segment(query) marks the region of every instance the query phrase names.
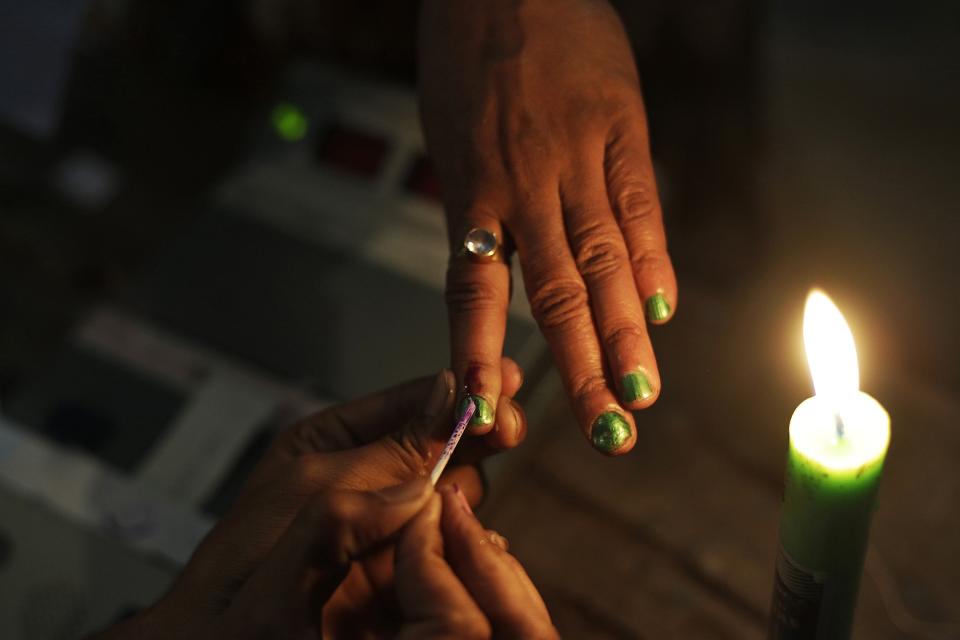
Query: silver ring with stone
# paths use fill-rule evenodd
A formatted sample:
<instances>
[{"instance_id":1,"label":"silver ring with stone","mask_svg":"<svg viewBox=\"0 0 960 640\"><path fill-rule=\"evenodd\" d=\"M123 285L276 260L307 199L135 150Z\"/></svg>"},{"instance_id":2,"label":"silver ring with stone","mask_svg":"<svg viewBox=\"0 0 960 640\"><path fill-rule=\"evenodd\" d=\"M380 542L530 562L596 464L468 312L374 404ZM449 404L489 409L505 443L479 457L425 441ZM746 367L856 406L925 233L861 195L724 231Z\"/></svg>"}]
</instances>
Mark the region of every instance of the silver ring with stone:
<instances>
[{"instance_id":1,"label":"silver ring with stone","mask_svg":"<svg viewBox=\"0 0 960 640\"><path fill-rule=\"evenodd\" d=\"M462 252L473 261L483 263L496 261L502 259L500 243L495 232L479 227L475 227L470 229L464 237Z\"/></svg>"}]
</instances>

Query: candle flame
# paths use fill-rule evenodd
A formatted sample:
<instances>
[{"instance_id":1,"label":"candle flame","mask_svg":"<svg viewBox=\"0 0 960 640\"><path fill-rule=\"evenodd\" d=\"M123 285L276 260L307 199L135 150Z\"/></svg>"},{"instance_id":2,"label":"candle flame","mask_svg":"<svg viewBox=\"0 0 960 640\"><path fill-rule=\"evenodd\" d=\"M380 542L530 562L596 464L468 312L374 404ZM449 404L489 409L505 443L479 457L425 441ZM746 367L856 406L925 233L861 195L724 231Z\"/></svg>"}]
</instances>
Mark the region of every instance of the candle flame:
<instances>
[{"instance_id":1,"label":"candle flame","mask_svg":"<svg viewBox=\"0 0 960 640\"><path fill-rule=\"evenodd\" d=\"M832 406L839 409L845 399L859 391L859 372L856 350L852 333L842 314L830 298L821 290L815 289L810 292L806 301L803 325L804 345L816 395L824 399Z\"/></svg>"}]
</instances>

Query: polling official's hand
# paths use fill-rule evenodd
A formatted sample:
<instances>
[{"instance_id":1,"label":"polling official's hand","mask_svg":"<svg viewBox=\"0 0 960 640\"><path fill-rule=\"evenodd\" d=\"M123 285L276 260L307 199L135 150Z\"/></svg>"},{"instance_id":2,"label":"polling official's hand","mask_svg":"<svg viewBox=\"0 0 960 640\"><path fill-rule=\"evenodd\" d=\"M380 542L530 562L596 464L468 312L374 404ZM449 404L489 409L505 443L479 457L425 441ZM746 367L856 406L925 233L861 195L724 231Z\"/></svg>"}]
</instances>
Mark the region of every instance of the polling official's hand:
<instances>
[{"instance_id":1,"label":"polling official's hand","mask_svg":"<svg viewBox=\"0 0 960 640\"><path fill-rule=\"evenodd\" d=\"M399 638L422 640L457 638L512 638L528 640L542 640L559 638L543 600L522 566L507 550L506 541L495 532L486 530L474 516L462 493L454 487L447 487L429 501L426 506L405 528L397 544L396 579L401 624Z\"/></svg>"},{"instance_id":2,"label":"polling official's hand","mask_svg":"<svg viewBox=\"0 0 960 640\"><path fill-rule=\"evenodd\" d=\"M279 434L244 486L235 503L198 548L173 589L179 614L191 618L224 613L300 512L318 495L332 491L376 491L428 475L452 428L457 391L452 373L445 370L436 376L412 381L368 397L325 410ZM354 629L375 629L391 620L383 617L393 597L393 546L387 545L363 556L328 600L324 610L324 622L329 632L348 637ZM455 481L475 503L482 497L483 485L475 463L500 448L516 446L527 433L522 410L511 399L522 383L522 372L512 360L503 359L501 374L506 382L500 404L514 409L500 414L496 427L497 439L464 437L440 484Z\"/></svg>"},{"instance_id":3,"label":"polling official's hand","mask_svg":"<svg viewBox=\"0 0 960 640\"><path fill-rule=\"evenodd\" d=\"M666 243L648 144L647 126L638 77L629 43L615 11L603 0L531 0L521 3L504 0L425 0L422 11L419 50L421 110L427 145L442 185L451 245L447 290L454 373L486 407L472 428L482 433L502 411L497 401L503 385L499 363L503 346L510 287L509 266L502 261L476 262L461 252L465 236L473 227L495 232L507 252L516 248L533 314L550 345L582 430L598 450L611 455L629 451L636 439L631 411L651 405L662 385L647 328L670 320L677 303L677 287Z\"/></svg>"},{"instance_id":4,"label":"polling official's hand","mask_svg":"<svg viewBox=\"0 0 960 640\"><path fill-rule=\"evenodd\" d=\"M270 638L294 640L324 637L326 609L358 561L390 541L435 495L428 480L422 479L377 492L326 490L313 495L301 508L294 519L283 527L278 537L237 583L218 586L217 575L202 579L182 577L162 600L152 607L106 632L101 640L150 640L154 638L178 638L189 640L220 638L235 640ZM199 564L214 572L206 556L217 559L217 547L228 544L222 537L213 536L199 549L185 571L196 573ZM357 637L335 633L333 637ZM267 514L253 514L262 519Z\"/></svg>"},{"instance_id":5,"label":"polling official's hand","mask_svg":"<svg viewBox=\"0 0 960 640\"><path fill-rule=\"evenodd\" d=\"M479 525L461 491L447 488L436 494L427 479L420 479L376 492L329 490L314 494L240 584L228 593L196 591L203 583L190 585L181 579L158 604L108 630L100 640L204 639L209 638L298 640L320 638L396 638L424 640L446 638L481 638L554 639L557 635L541 597L518 561L506 551L505 539ZM347 628L332 627L326 618L329 607L359 563L382 547L396 543L396 605L384 599L374 604L376 615ZM191 566L213 547L205 544L191 562Z\"/></svg>"}]
</instances>

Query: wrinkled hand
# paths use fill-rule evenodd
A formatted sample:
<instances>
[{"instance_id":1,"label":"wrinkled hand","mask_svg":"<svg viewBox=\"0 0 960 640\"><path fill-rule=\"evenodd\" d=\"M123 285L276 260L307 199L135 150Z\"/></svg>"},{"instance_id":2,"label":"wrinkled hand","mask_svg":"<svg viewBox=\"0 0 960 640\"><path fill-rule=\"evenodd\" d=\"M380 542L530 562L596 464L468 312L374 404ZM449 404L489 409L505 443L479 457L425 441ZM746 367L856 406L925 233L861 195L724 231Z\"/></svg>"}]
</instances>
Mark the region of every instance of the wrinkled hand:
<instances>
[{"instance_id":1,"label":"wrinkled hand","mask_svg":"<svg viewBox=\"0 0 960 640\"><path fill-rule=\"evenodd\" d=\"M473 427L482 433L501 410L496 404L502 384L498 363L502 351L510 289L509 268L502 262L476 263L457 255L467 231L475 227L488 228L517 250L532 311L550 346L582 429L598 450L612 455L630 451L636 439L632 411L653 404L662 387L646 325L667 322L676 306L678 289L668 254L649 150L645 114L632 53L618 16L606 2L595 0L532 0L522 3L497 0L426 0L421 17L420 70L422 118L428 146L443 187L452 251L447 283L454 373L488 406L488 420Z\"/></svg>"},{"instance_id":2,"label":"wrinkled hand","mask_svg":"<svg viewBox=\"0 0 960 640\"><path fill-rule=\"evenodd\" d=\"M425 507L405 529L397 545L396 580L402 623L399 639L422 640L454 638L513 638L530 640L559 638L542 598L520 563L507 552L506 540L494 532L485 530L472 513L462 494L454 488L441 491L441 495L432 497Z\"/></svg>"},{"instance_id":3,"label":"wrinkled hand","mask_svg":"<svg viewBox=\"0 0 960 640\"><path fill-rule=\"evenodd\" d=\"M181 584L155 607L109 630L101 640L172 638L196 639L207 638L300 640L322 637L378 637L371 629L330 630L323 619L330 602L358 562L397 538L396 569L397 608L378 612L390 637L425 639L446 638L524 638L557 638L545 605L521 565L506 552L504 539L484 529L473 516L461 491L446 489L441 498L424 478L375 492L329 490L314 494L225 604L211 611L191 611L187 597L212 594L184 593Z\"/></svg>"},{"instance_id":4,"label":"wrinkled hand","mask_svg":"<svg viewBox=\"0 0 960 640\"><path fill-rule=\"evenodd\" d=\"M453 406L457 393L452 372L443 370L438 376L416 380L359 400L323 411L279 434L245 484L233 506L202 542L171 592L155 608L173 612L197 629L216 620L233 605L235 599L296 517L318 494L341 490L374 491L429 475L453 425ZM336 636L350 636L353 629L378 629L383 611L389 611L393 597L393 546L388 546L365 555L327 601L323 617L328 630ZM464 438L440 483L456 482L474 502L479 501L484 487L475 462L495 451L489 438ZM512 408L498 416L496 446L513 447L525 437L526 425L522 410L511 399L521 385L522 373L513 361L504 358L501 373L505 381L500 404Z\"/></svg>"}]
</instances>

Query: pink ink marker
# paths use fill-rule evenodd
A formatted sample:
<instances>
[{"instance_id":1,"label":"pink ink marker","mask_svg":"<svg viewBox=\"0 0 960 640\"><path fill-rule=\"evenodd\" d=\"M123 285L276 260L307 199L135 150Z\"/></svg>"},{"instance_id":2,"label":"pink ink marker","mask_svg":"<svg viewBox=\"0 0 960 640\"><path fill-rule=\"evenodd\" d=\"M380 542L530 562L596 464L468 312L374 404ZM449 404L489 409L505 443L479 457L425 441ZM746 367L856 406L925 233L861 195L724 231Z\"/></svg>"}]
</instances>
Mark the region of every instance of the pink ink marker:
<instances>
[{"instance_id":1,"label":"pink ink marker","mask_svg":"<svg viewBox=\"0 0 960 640\"><path fill-rule=\"evenodd\" d=\"M431 483L435 486L439 478L446 466L463 434L477 407L474 401L467 394L468 401L463 414L457 422L451 435L444 447L433 470L430 475Z\"/></svg>"}]
</instances>

